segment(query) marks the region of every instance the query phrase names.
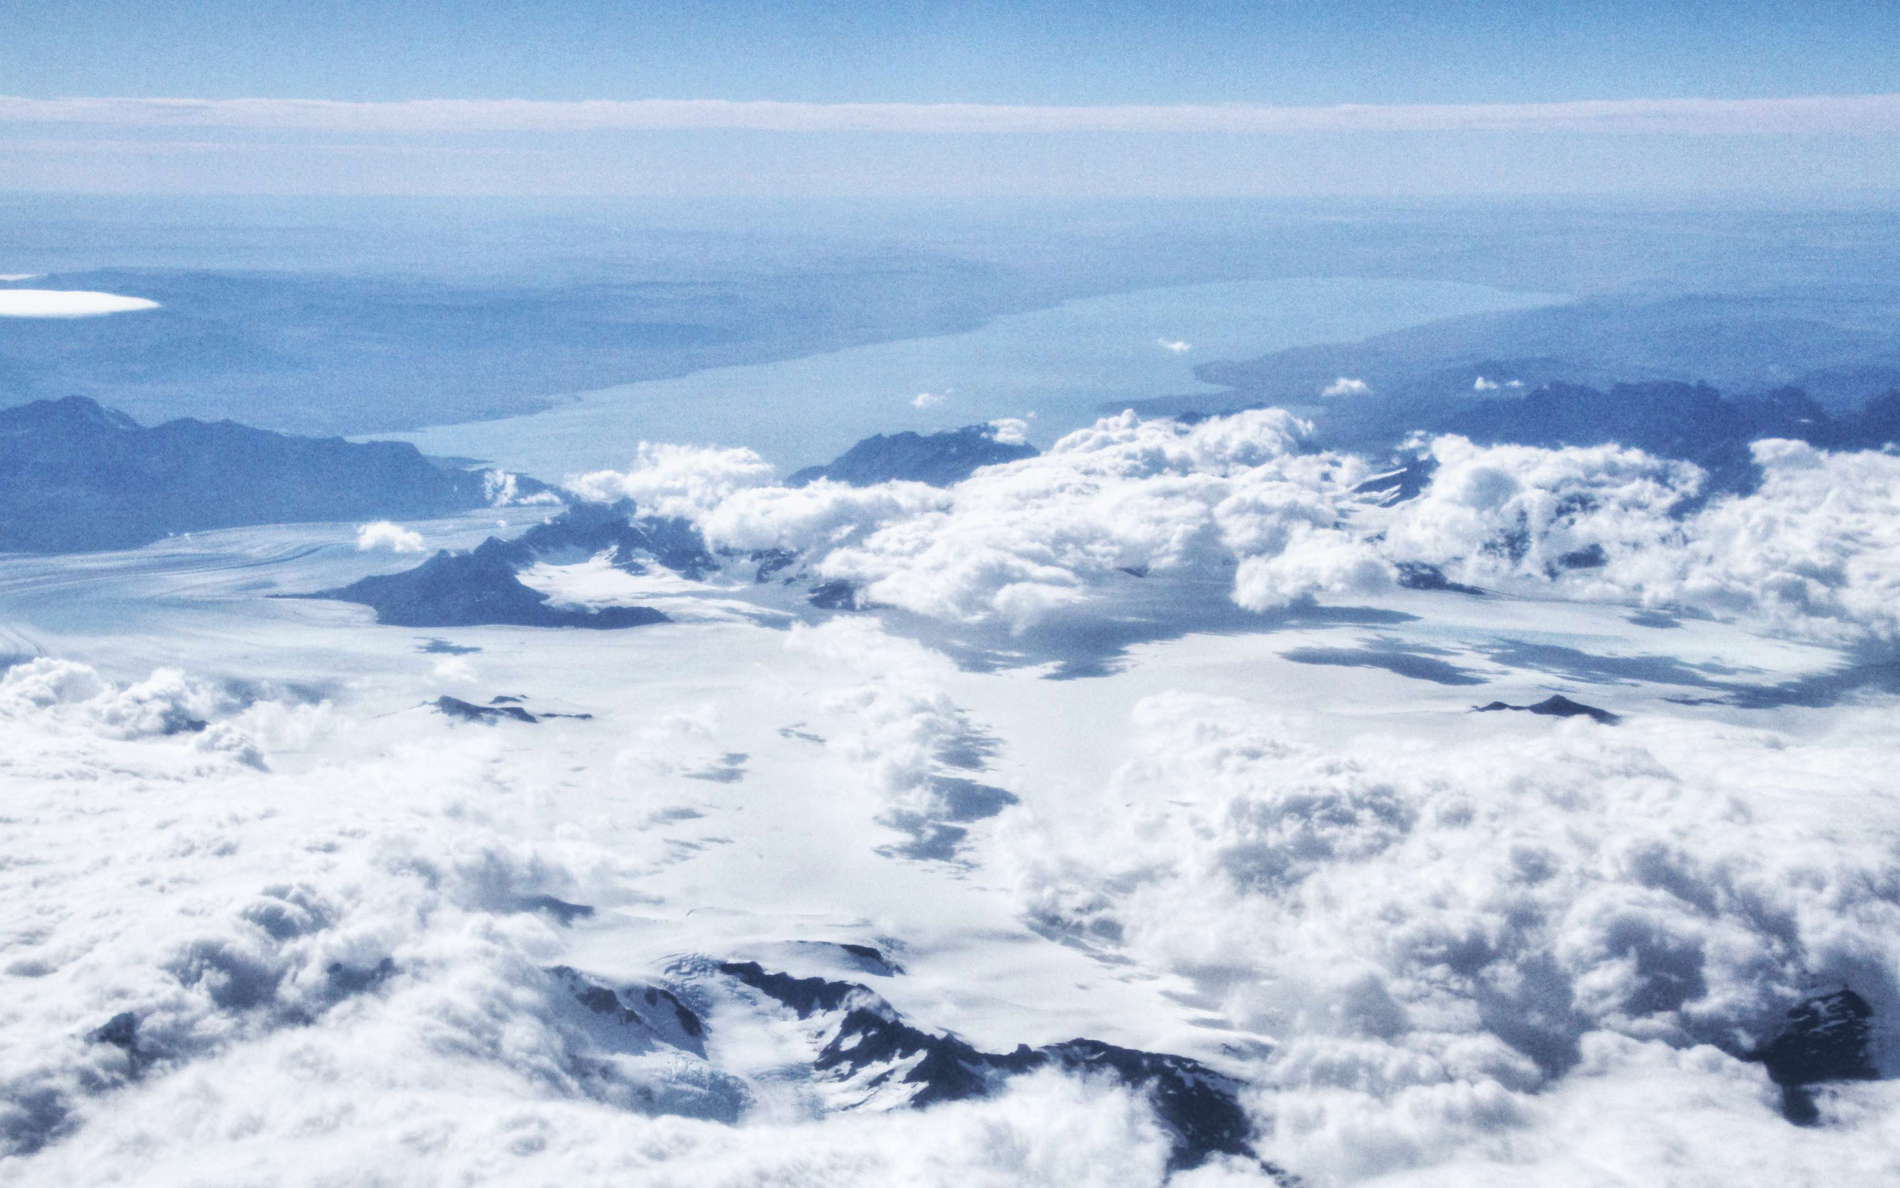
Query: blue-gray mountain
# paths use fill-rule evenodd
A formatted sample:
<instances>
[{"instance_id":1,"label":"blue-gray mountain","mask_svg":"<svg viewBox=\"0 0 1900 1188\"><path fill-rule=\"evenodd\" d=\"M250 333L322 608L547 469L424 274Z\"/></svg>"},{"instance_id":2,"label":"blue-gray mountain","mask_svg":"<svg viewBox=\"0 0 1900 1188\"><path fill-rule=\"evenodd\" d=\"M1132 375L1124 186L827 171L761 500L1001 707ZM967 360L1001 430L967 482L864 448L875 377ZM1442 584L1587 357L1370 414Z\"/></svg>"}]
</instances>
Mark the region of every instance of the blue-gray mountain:
<instances>
[{"instance_id":1,"label":"blue-gray mountain","mask_svg":"<svg viewBox=\"0 0 1900 1188\"><path fill-rule=\"evenodd\" d=\"M995 426L983 424L924 435L909 431L863 439L827 465L804 468L787 479L789 486L803 486L822 478L860 487L898 480L919 482L941 487L959 483L980 467L1034 457L1038 451L1027 443L1000 441Z\"/></svg>"},{"instance_id":2,"label":"blue-gray mountain","mask_svg":"<svg viewBox=\"0 0 1900 1188\"><path fill-rule=\"evenodd\" d=\"M1890 285L1829 285L1744 293L1657 294L1647 289L1594 297L1564 305L1443 320L1354 342L1292 348L1244 362L1211 362L1195 369L1201 378L1270 404L1311 403L1315 394L1341 376L1359 378L1371 386L1371 399L1350 397L1334 405L1436 408L1468 398L1484 384L1518 384L1527 389L1551 382L1604 387L1617 381L1707 383L1735 392L1762 392L1793 383L1833 410L1848 408L1900 383L1900 352L1892 331L1900 290Z\"/></svg>"},{"instance_id":3,"label":"blue-gray mountain","mask_svg":"<svg viewBox=\"0 0 1900 1188\"><path fill-rule=\"evenodd\" d=\"M440 551L420 566L397 574L369 576L349 585L304 596L360 603L374 608L378 623L414 627L509 625L610 629L666 622L665 614L647 607L561 608L549 605L549 595L521 583L517 572L540 561L571 562L608 554L614 565L637 574L653 564L696 578L714 564L696 529L683 520L637 516L631 500L612 504L578 503L512 541L491 537L469 552Z\"/></svg>"},{"instance_id":4,"label":"blue-gray mountain","mask_svg":"<svg viewBox=\"0 0 1900 1188\"><path fill-rule=\"evenodd\" d=\"M67 552L134 547L177 533L271 523L441 516L488 503L485 474L436 464L405 442L350 443L338 438L294 437L223 421L175 420L150 428L81 396L0 409L0 551ZM523 491L543 489L530 479Z\"/></svg>"},{"instance_id":5,"label":"blue-gray mountain","mask_svg":"<svg viewBox=\"0 0 1900 1188\"><path fill-rule=\"evenodd\" d=\"M1605 391L1559 382L1516 397L1483 400L1427 423L1432 430L1462 434L1481 444L1511 443L1547 447L1617 444L1696 463L1711 473L1714 490L1748 490L1757 478L1748 443L1766 438L1792 438L1830 449L1857 450L1878 449L1900 438L1900 389L1873 397L1858 409L1831 412L1798 388L1781 388L1753 397L1726 397L1708 385L1671 383L1617 384Z\"/></svg>"},{"instance_id":6,"label":"blue-gray mountain","mask_svg":"<svg viewBox=\"0 0 1900 1188\"><path fill-rule=\"evenodd\" d=\"M1877 450L1900 441L1900 387L1872 397L1856 409L1828 409L1799 388L1783 387L1753 396L1726 396L1709 385L1671 382L1620 383L1601 389L1554 381L1511 396L1471 397L1436 404L1365 398L1329 408L1318 418L1317 441L1329 447L1368 452L1390 450L1414 432L1459 434L1483 445L1514 444L1548 448L1619 445L1698 464L1711 474L1708 494L1751 490L1760 477L1748 445L1763 438L1791 438L1832 450ZM1365 484L1366 492L1407 499L1421 490L1431 471L1430 460L1410 459ZM1206 412L1186 411L1173 414L1183 420L1205 419Z\"/></svg>"}]
</instances>

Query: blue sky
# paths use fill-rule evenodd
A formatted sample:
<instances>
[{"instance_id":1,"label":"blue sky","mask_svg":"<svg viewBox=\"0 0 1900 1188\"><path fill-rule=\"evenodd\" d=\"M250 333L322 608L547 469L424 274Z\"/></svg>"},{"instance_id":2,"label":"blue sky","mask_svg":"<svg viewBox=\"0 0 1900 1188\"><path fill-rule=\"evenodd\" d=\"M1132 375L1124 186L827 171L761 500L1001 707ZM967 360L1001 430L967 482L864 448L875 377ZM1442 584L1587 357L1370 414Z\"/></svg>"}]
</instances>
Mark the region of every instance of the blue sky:
<instances>
[{"instance_id":1,"label":"blue sky","mask_svg":"<svg viewBox=\"0 0 1900 1188\"><path fill-rule=\"evenodd\" d=\"M1136 127L989 128L979 132L908 125L904 105L951 103L1058 108L1246 104L1279 107L1550 104L1584 101L1753 100L1899 93L1900 3L1391 3L1378 0L1255 0L1251 3L773 4L742 0L705 4L463 2L355 3L208 0L163 5L127 0L42 0L7 7L0 45L0 94L22 99L115 98L334 100L379 104L413 100L667 100L894 105L872 132L817 114L788 131L710 127L696 114L680 127L646 113L609 127L497 124L470 108L419 123L370 114L322 120L261 108L177 117L175 109L0 109L0 168L16 188L244 192L667 192L1500 193L1670 189L1880 189L1900 185L1894 130L1838 114L1817 124L1745 108L1712 123L1667 107L1654 133L1568 125L1495 128L1482 118L1435 119L1431 128L1270 128Z\"/></svg>"}]
</instances>

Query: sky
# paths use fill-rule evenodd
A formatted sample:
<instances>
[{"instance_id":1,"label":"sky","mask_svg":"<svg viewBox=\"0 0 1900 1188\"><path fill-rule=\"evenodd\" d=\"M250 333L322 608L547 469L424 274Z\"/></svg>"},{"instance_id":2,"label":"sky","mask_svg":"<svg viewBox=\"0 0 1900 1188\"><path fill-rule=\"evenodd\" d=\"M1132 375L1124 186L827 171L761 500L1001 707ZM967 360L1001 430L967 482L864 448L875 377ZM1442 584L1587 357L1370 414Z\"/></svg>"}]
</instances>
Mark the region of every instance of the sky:
<instances>
[{"instance_id":1,"label":"sky","mask_svg":"<svg viewBox=\"0 0 1900 1188\"><path fill-rule=\"evenodd\" d=\"M1900 43L1900 7L1889 3L1393 3L1371 0L1148 4L1102 1L882 5L738 0L709 5L622 3L360 4L216 1L158 6L126 0L46 0L9 8L0 45L0 167L14 189L235 193L1402 194L1888 189L1900 184L1900 101L1890 47ZM210 101L172 104L85 102L110 99Z\"/></svg>"}]
</instances>

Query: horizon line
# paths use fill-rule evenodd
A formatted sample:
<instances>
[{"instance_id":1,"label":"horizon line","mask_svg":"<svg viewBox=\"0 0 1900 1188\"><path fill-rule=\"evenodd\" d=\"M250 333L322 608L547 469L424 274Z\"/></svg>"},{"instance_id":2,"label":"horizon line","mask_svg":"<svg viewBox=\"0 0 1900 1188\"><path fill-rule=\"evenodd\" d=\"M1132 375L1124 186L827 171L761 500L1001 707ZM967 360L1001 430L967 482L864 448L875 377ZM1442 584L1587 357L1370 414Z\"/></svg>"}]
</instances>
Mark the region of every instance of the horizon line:
<instances>
[{"instance_id":1,"label":"horizon line","mask_svg":"<svg viewBox=\"0 0 1900 1188\"><path fill-rule=\"evenodd\" d=\"M1721 135L1876 135L1900 133L1900 93L1744 99L1621 99L1479 104L1354 104L1291 106L1252 103L1084 106L959 103L823 103L765 100L675 99L605 100L451 99L391 100L142 98L74 97L47 99L0 96L0 123L422 134L432 133L735 130L790 133L1008 134L1119 133L1290 135L1321 133L1503 132Z\"/></svg>"}]
</instances>

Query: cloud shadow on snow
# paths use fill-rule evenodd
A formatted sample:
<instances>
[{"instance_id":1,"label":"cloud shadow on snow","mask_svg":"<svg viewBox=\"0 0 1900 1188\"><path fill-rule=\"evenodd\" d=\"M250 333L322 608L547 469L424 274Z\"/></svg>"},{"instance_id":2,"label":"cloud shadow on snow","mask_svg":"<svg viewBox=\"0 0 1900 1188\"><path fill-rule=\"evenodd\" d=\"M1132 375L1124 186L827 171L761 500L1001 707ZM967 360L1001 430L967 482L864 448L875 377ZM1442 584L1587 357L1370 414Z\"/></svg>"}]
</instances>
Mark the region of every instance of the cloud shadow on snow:
<instances>
[{"instance_id":1,"label":"cloud shadow on snow","mask_svg":"<svg viewBox=\"0 0 1900 1188\"><path fill-rule=\"evenodd\" d=\"M1718 664L1686 662L1673 656L1651 654L1628 656L1600 655L1566 646L1507 639L1479 647L1490 661L1514 669L1538 671L1579 682L1595 684L1663 684L1699 688L1725 688L1734 687L1715 678L1740 675L1746 670Z\"/></svg>"},{"instance_id":2,"label":"cloud shadow on snow","mask_svg":"<svg viewBox=\"0 0 1900 1188\"><path fill-rule=\"evenodd\" d=\"M1073 614L1012 634L1000 628L947 633L942 624L900 612L887 614L887 628L947 653L964 671L987 672L1020 667L1051 667L1045 679L1064 680L1111 676L1127 666L1130 650L1144 644L1166 642L1196 634L1247 635L1321 627L1391 627L1418 620L1418 615L1376 607L1304 605L1271 612L1252 612L1233 605L1183 602L1182 606L1143 608L1140 612L1115 616Z\"/></svg>"},{"instance_id":3,"label":"cloud shadow on snow","mask_svg":"<svg viewBox=\"0 0 1900 1188\"><path fill-rule=\"evenodd\" d=\"M1406 645L1394 640L1376 639L1356 648L1301 647L1282 653L1283 658L1305 664L1382 669L1403 677L1452 686L1466 686L1486 683L1487 678L1472 670L1439 658L1452 653L1445 649L1421 645Z\"/></svg>"},{"instance_id":4,"label":"cloud shadow on snow","mask_svg":"<svg viewBox=\"0 0 1900 1188\"><path fill-rule=\"evenodd\" d=\"M1679 704L1724 704L1746 709L1805 708L1827 708L1852 699L1860 693L1900 694L1900 659L1867 651L1850 654L1850 662L1834 669L1771 685L1722 684L1713 686L1721 692L1714 696L1673 698Z\"/></svg>"},{"instance_id":5,"label":"cloud shadow on snow","mask_svg":"<svg viewBox=\"0 0 1900 1188\"><path fill-rule=\"evenodd\" d=\"M993 817L1019 800L1014 794L1002 788L961 777L937 776L931 779L931 789L939 805L935 813L895 813L884 819L884 823L908 835L909 841L880 849L887 856L933 861L956 861L963 842L968 836L967 824Z\"/></svg>"}]
</instances>

